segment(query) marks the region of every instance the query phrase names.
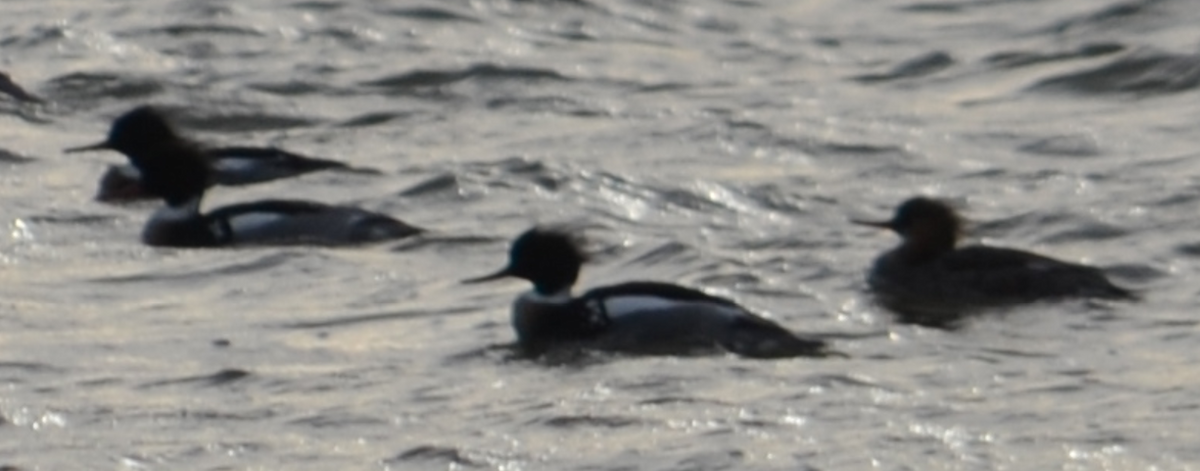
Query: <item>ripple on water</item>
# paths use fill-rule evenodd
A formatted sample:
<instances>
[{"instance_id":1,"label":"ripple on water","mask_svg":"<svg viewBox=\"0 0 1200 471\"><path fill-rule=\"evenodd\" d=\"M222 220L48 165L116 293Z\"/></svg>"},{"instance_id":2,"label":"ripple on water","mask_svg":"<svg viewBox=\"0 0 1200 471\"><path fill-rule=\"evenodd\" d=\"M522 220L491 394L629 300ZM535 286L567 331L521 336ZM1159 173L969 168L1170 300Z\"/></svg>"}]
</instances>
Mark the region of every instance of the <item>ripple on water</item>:
<instances>
[{"instance_id":1,"label":"ripple on water","mask_svg":"<svg viewBox=\"0 0 1200 471\"><path fill-rule=\"evenodd\" d=\"M489 461L471 457L472 453L463 451L460 448L434 445L421 445L406 450L391 458L384 460L384 464L393 465L432 467L432 466L445 467L490 468Z\"/></svg>"},{"instance_id":2,"label":"ripple on water","mask_svg":"<svg viewBox=\"0 0 1200 471\"><path fill-rule=\"evenodd\" d=\"M177 268L157 268L140 273L129 275L106 276L92 279L96 283L139 284L150 281L170 283L176 281L211 279L218 279L226 275L246 274L264 272L270 269L283 266L295 260L310 257L313 253L306 251L280 251L256 252L248 250L244 252L253 255L248 259L230 259L211 267L204 268L191 266L182 271Z\"/></svg>"},{"instance_id":3,"label":"ripple on water","mask_svg":"<svg viewBox=\"0 0 1200 471\"><path fill-rule=\"evenodd\" d=\"M1062 92L1092 95L1132 94L1137 95L1152 95L1173 94L1189 91L1200 85L1200 54L1179 54L1147 49L1118 57L1107 64L1093 69L1069 73L1042 79L1030 87L1031 92Z\"/></svg>"},{"instance_id":4,"label":"ripple on water","mask_svg":"<svg viewBox=\"0 0 1200 471\"><path fill-rule=\"evenodd\" d=\"M1075 134L1073 135L1060 135L1037 139L1019 146L1016 150L1029 154L1056 157L1070 157L1074 158L1100 156L1101 150L1095 136L1083 134Z\"/></svg>"},{"instance_id":5,"label":"ripple on water","mask_svg":"<svg viewBox=\"0 0 1200 471\"><path fill-rule=\"evenodd\" d=\"M1121 43L1088 43L1067 51L1042 52L1030 51L1005 51L992 54L984 59L986 64L1005 69L1012 69L1041 64L1098 57L1117 53L1126 50L1126 46Z\"/></svg>"},{"instance_id":6,"label":"ripple on water","mask_svg":"<svg viewBox=\"0 0 1200 471\"><path fill-rule=\"evenodd\" d=\"M92 72L77 72L56 77L47 82L46 88L48 95L55 99L70 102L112 99L135 100L143 100L161 93L166 89L160 79L150 77L127 74Z\"/></svg>"},{"instance_id":7,"label":"ripple on water","mask_svg":"<svg viewBox=\"0 0 1200 471\"><path fill-rule=\"evenodd\" d=\"M398 17L411 19L419 21L454 22L477 23L482 22L479 18L462 12L444 7L403 7L401 8L391 8L382 10L381 13Z\"/></svg>"},{"instance_id":8,"label":"ripple on water","mask_svg":"<svg viewBox=\"0 0 1200 471\"><path fill-rule=\"evenodd\" d=\"M640 417L621 416L584 415L569 414L571 415L559 415L535 420L532 424L538 424L553 428L570 429L591 428L616 429L634 426L643 426L648 425L652 422Z\"/></svg>"},{"instance_id":9,"label":"ripple on water","mask_svg":"<svg viewBox=\"0 0 1200 471\"><path fill-rule=\"evenodd\" d=\"M388 421L378 417L361 414L342 406L324 409L312 414L290 420L288 423L308 428L325 429L350 429L378 427L387 425Z\"/></svg>"},{"instance_id":10,"label":"ripple on water","mask_svg":"<svg viewBox=\"0 0 1200 471\"><path fill-rule=\"evenodd\" d=\"M12 384L26 383L32 380L29 376L37 375L58 374L67 372L64 369L47 363L12 361L0 361L0 382ZM0 417L0 426L3 422L2 417Z\"/></svg>"},{"instance_id":11,"label":"ripple on water","mask_svg":"<svg viewBox=\"0 0 1200 471\"><path fill-rule=\"evenodd\" d=\"M23 164L32 162L36 160L35 158L24 156L17 152L2 148L0 148L0 163L17 164Z\"/></svg>"},{"instance_id":12,"label":"ripple on water","mask_svg":"<svg viewBox=\"0 0 1200 471\"><path fill-rule=\"evenodd\" d=\"M266 37L265 33L254 28L234 26L224 24L212 23L198 24L176 24L139 30L126 31L125 35L134 37L142 35L153 36L185 37L194 36L210 37L215 36L228 36L242 38L259 38Z\"/></svg>"},{"instance_id":13,"label":"ripple on water","mask_svg":"<svg viewBox=\"0 0 1200 471\"><path fill-rule=\"evenodd\" d=\"M408 94L423 89L442 87L470 79L485 81L501 81L510 80L526 82L553 81L561 81L568 82L572 80L552 69L513 67L484 63L457 70L418 70L361 82L362 86L392 94Z\"/></svg>"},{"instance_id":14,"label":"ripple on water","mask_svg":"<svg viewBox=\"0 0 1200 471\"><path fill-rule=\"evenodd\" d=\"M368 314L346 315L338 316L330 319L305 321L285 323L281 327L289 329L322 329L332 327L341 327L365 323L386 322L422 318L458 315L478 311L473 307L453 307L443 309L417 310Z\"/></svg>"},{"instance_id":15,"label":"ripple on water","mask_svg":"<svg viewBox=\"0 0 1200 471\"><path fill-rule=\"evenodd\" d=\"M214 373L205 375L191 376L153 381L142 384L139 388L148 389L170 386L175 386L190 385L208 387L223 386L242 381L252 376L251 372L240 369L223 369Z\"/></svg>"},{"instance_id":16,"label":"ripple on water","mask_svg":"<svg viewBox=\"0 0 1200 471\"><path fill-rule=\"evenodd\" d=\"M338 126L347 128L368 127L385 124L394 121L406 119L413 116L413 113L400 111L401 112L370 112L351 117L338 124Z\"/></svg>"},{"instance_id":17,"label":"ripple on water","mask_svg":"<svg viewBox=\"0 0 1200 471\"><path fill-rule=\"evenodd\" d=\"M324 83L299 79L288 79L290 80L248 83L246 86L250 89L283 97L295 97L329 95L333 95L337 93L336 89Z\"/></svg>"},{"instance_id":18,"label":"ripple on water","mask_svg":"<svg viewBox=\"0 0 1200 471\"><path fill-rule=\"evenodd\" d=\"M255 109L212 109L188 106L189 107L163 107L169 114L173 121L183 128L214 132L236 132L284 130L294 128L312 126L320 122L316 119L311 117L275 114Z\"/></svg>"},{"instance_id":19,"label":"ripple on water","mask_svg":"<svg viewBox=\"0 0 1200 471\"><path fill-rule=\"evenodd\" d=\"M1045 30L1050 33L1060 34L1093 30L1103 30L1118 26L1137 24L1140 19L1157 16L1161 12L1158 8L1160 4L1169 3L1156 0L1134 0L1112 2L1106 5L1101 6L1090 12L1077 15L1055 22Z\"/></svg>"},{"instance_id":20,"label":"ripple on water","mask_svg":"<svg viewBox=\"0 0 1200 471\"><path fill-rule=\"evenodd\" d=\"M943 51L934 51L906 60L896 65L889 71L876 74L869 74L853 77L853 80L864 83L888 82L929 76L947 69L957 63L950 54Z\"/></svg>"}]
</instances>

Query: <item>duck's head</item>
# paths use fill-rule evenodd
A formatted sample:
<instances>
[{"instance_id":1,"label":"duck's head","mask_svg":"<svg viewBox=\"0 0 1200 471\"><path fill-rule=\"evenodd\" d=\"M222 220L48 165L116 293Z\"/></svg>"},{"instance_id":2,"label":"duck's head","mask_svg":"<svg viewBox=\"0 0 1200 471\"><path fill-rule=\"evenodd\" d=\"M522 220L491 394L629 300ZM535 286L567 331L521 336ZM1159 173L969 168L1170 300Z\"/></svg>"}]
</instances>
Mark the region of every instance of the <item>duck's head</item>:
<instances>
[{"instance_id":1,"label":"duck's head","mask_svg":"<svg viewBox=\"0 0 1200 471\"><path fill-rule=\"evenodd\" d=\"M211 180L211 164L198 146L178 135L164 115L152 106L140 106L118 117L113 123L106 139L99 143L67 149L67 153L97 150L115 150L125 155L141 174L142 184L147 192L163 198L171 205L193 200L203 194Z\"/></svg>"},{"instance_id":2,"label":"duck's head","mask_svg":"<svg viewBox=\"0 0 1200 471\"><path fill-rule=\"evenodd\" d=\"M963 224L962 220L950 205L943 201L924 197L916 197L903 202L897 209L892 219L885 221L874 221L854 220L855 223L874 227L890 229L897 233L908 242L929 251L952 250L962 230Z\"/></svg>"},{"instance_id":3,"label":"duck's head","mask_svg":"<svg viewBox=\"0 0 1200 471\"><path fill-rule=\"evenodd\" d=\"M134 159L147 150L173 144L183 140L176 132L164 115L157 109L151 106L141 106L127 112L115 119L105 140L94 144L66 149L67 153L97 150L114 150L122 153Z\"/></svg>"},{"instance_id":4,"label":"duck's head","mask_svg":"<svg viewBox=\"0 0 1200 471\"><path fill-rule=\"evenodd\" d=\"M587 257L582 248L582 241L580 237L566 230L539 228L535 227L523 233L515 239L510 249L508 265L495 273L481 277L465 280L464 283L478 283L508 277L520 278L530 281L539 294L551 295L561 293L570 288L576 281L580 270Z\"/></svg>"}]
</instances>

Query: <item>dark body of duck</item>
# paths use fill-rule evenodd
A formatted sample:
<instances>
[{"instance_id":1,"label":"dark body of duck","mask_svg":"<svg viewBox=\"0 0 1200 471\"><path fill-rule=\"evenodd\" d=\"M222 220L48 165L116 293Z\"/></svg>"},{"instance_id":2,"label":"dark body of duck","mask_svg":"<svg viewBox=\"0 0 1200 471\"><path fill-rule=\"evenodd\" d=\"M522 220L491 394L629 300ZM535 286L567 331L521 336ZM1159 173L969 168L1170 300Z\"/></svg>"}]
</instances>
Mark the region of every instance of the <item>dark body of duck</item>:
<instances>
[{"instance_id":1,"label":"dark body of duck","mask_svg":"<svg viewBox=\"0 0 1200 471\"><path fill-rule=\"evenodd\" d=\"M529 280L534 289L516 298L512 310L512 322L520 348L534 355L561 347L640 354L680 355L707 354L724 351L755 358L779 358L801 356L825 356L830 353L823 341L802 338L773 322L753 314L732 301L670 283L637 281L592 289L579 296L572 296L571 291L586 258L575 236L565 231L535 228L520 235L511 246L508 265L496 273L465 281L471 283L511 277Z\"/></svg>"},{"instance_id":2,"label":"dark body of duck","mask_svg":"<svg viewBox=\"0 0 1200 471\"><path fill-rule=\"evenodd\" d=\"M289 244L344 245L400 238L419 233L419 229L385 215L356 208L293 200L270 200L226 206L205 214L200 212L200 203L212 179L211 161L199 146L179 136L164 117L155 108L145 106L129 111L115 120L106 140L98 144L71 149L67 152L104 149L115 150L125 155L141 175L144 189L166 202L146 223L142 236L143 243L156 246L194 247L265 244L276 245Z\"/></svg>"},{"instance_id":3,"label":"dark body of duck","mask_svg":"<svg viewBox=\"0 0 1200 471\"><path fill-rule=\"evenodd\" d=\"M1066 262L1020 250L976 245L964 247L955 247L962 228L961 219L950 206L941 201L917 196L899 205L891 221L854 221L861 224L890 229L904 238L899 246L879 256L870 271L868 281L872 290L883 298L890 307L938 306L948 308L992 306L1071 298L1134 299L1133 293L1110 282L1098 268Z\"/></svg>"}]
</instances>

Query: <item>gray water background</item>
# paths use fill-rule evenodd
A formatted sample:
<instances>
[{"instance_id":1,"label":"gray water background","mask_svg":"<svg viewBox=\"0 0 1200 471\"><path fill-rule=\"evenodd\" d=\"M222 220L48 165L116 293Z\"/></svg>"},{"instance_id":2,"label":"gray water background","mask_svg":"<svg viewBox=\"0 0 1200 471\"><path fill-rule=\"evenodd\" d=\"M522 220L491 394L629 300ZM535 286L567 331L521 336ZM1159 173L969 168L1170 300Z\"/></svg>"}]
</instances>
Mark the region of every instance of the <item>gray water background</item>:
<instances>
[{"instance_id":1,"label":"gray water background","mask_svg":"<svg viewBox=\"0 0 1200 471\"><path fill-rule=\"evenodd\" d=\"M0 402L0 464L26 470L424 469L557 470L1200 470L1197 267L1200 262L1200 144L1194 131L1200 121L1200 5L1191 0L1095 1L450 0L442 1L6 1L0 4L0 67L46 104L0 100ZM113 116L147 102L166 107L188 135L212 144L271 145L379 170L379 174L321 173L249 188L213 190L206 207L273 196L362 205L434 230L423 239L355 248L154 249L140 245L136 236L155 203L115 206L91 202L98 176L119 154L63 155L61 148L99 141ZM596 258L583 275L583 287L630 279L669 280L731 297L795 330L825 336L849 359L756 361L734 358L607 358L561 365L511 359L507 308L523 283L462 286L457 281L501 266L510 237L538 222L584 227ZM918 193L951 199L973 220L971 239L1094 264L1145 295L1138 304L1068 302L988 312L951 331L905 324L872 302L862 277L873 256L897 243L894 235L852 225L849 218L887 217L896 203Z\"/></svg>"}]
</instances>

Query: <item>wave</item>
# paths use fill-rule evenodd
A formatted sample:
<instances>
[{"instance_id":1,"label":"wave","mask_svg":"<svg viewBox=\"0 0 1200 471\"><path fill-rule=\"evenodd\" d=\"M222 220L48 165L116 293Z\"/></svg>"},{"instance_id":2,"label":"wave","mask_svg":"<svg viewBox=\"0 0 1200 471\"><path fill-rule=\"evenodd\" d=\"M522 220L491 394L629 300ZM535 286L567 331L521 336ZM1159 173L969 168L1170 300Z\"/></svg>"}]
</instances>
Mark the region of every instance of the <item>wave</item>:
<instances>
[{"instance_id":1,"label":"wave","mask_svg":"<svg viewBox=\"0 0 1200 471\"><path fill-rule=\"evenodd\" d=\"M1200 54L1178 54L1154 50L1144 50L1119 57L1105 65L1085 71L1068 73L1040 80L1028 89L1037 92L1058 92L1093 95L1127 94L1140 95L1158 95L1179 93L1191 90L1200 85Z\"/></svg>"}]
</instances>

